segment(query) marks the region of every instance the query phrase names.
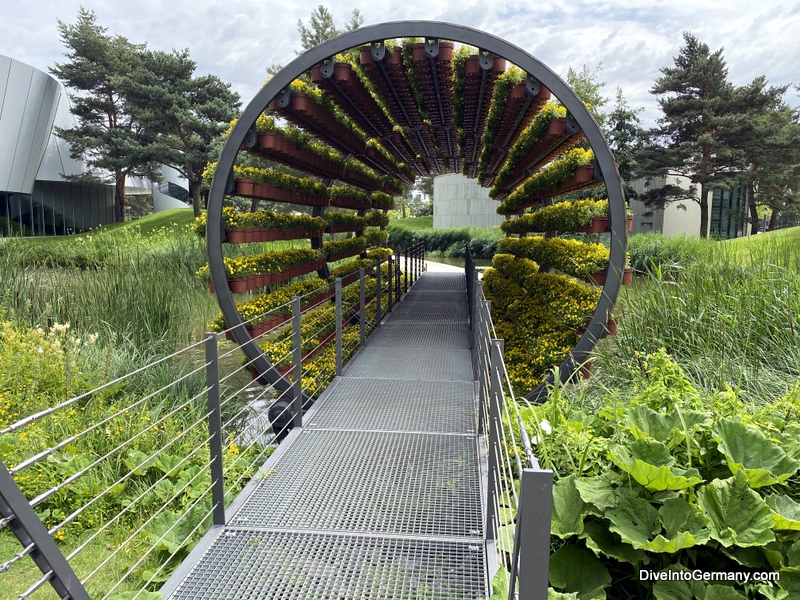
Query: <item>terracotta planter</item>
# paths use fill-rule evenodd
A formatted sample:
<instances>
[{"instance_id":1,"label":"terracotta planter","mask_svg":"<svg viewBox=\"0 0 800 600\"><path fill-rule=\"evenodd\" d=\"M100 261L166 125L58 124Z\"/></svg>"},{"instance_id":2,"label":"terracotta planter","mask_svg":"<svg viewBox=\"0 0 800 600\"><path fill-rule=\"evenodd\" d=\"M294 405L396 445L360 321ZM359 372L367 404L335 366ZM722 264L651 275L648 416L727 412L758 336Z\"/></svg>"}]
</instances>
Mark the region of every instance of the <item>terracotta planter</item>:
<instances>
[{"instance_id":1,"label":"terracotta planter","mask_svg":"<svg viewBox=\"0 0 800 600\"><path fill-rule=\"evenodd\" d=\"M585 282L600 286L604 285L608 274L608 270L604 269L588 277L583 279ZM632 283L633 272L632 268L625 268L622 278L622 284L625 285Z\"/></svg>"},{"instance_id":2,"label":"terracotta planter","mask_svg":"<svg viewBox=\"0 0 800 600\"><path fill-rule=\"evenodd\" d=\"M349 63L338 62L334 64L333 78L338 82L346 84L350 83L354 74L352 67Z\"/></svg>"},{"instance_id":3,"label":"terracotta planter","mask_svg":"<svg viewBox=\"0 0 800 600\"><path fill-rule=\"evenodd\" d=\"M284 142L283 138L278 136L275 132L267 132L257 135L259 147L265 150L270 150L278 152L282 152L284 148Z\"/></svg>"},{"instance_id":4,"label":"terracotta planter","mask_svg":"<svg viewBox=\"0 0 800 600\"><path fill-rule=\"evenodd\" d=\"M363 232L365 225L354 225L340 224L338 225L332 225L328 226L325 230L326 233L333 233L352 232L354 231L359 232Z\"/></svg>"},{"instance_id":5,"label":"terracotta planter","mask_svg":"<svg viewBox=\"0 0 800 600\"><path fill-rule=\"evenodd\" d=\"M244 230L238 228L236 229L225 230L226 238L226 242L233 244L246 243L246 234Z\"/></svg>"},{"instance_id":6,"label":"terracotta planter","mask_svg":"<svg viewBox=\"0 0 800 600\"><path fill-rule=\"evenodd\" d=\"M305 94L295 92L291 94L291 109L300 112L310 112L317 105L310 97Z\"/></svg>"},{"instance_id":7,"label":"terracotta planter","mask_svg":"<svg viewBox=\"0 0 800 600\"><path fill-rule=\"evenodd\" d=\"M576 229L575 232L580 233L604 233L608 231L608 217L602 215L593 217L590 225Z\"/></svg>"},{"instance_id":8,"label":"terracotta planter","mask_svg":"<svg viewBox=\"0 0 800 600\"><path fill-rule=\"evenodd\" d=\"M616 318L612 318L607 321L606 326L606 331L607 335L616 335L618 331L618 324ZM586 327L588 327L590 323L590 319L584 319L584 326L575 330L577 335L582 336L586 331Z\"/></svg>"},{"instance_id":9,"label":"terracotta planter","mask_svg":"<svg viewBox=\"0 0 800 600\"><path fill-rule=\"evenodd\" d=\"M590 165L582 165L578 167L575 174L573 178L576 183L581 183L590 182L594 180L594 165L588 164Z\"/></svg>"},{"instance_id":10,"label":"terracotta planter","mask_svg":"<svg viewBox=\"0 0 800 600\"><path fill-rule=\"evenodd\" d=\"M245 179L236 179L235 184L235 194L243 196L252 196L254 193L254 188L255 182L251 179L243 178Z\"/></svg>"},{"instance_id":11,"label":"terracotta planter","mask_svg":"<svg viewBox=\"0 0 800 600\"><path fill-rule=\"evenodd\" d=\"M580 373L582 377L582 378L586 380L590 378L591 374L591 363L585 363L580 366Z\"/></svg>"},{"instance_id":12,"label":"terracotta planter","mask_svg":"<svg viewBox=\"0 0 800 600\"><path fill-rule=\"evenodd\" d=\"M448 62L452 60L454 47L452 42L439 42L439 52L436 58L437 62ZM427 56L425 52L425 43L416 43L412 45L412 57L415 62L427 61Z\"/></svg>"},{"instance_id":13,"label":"terracotta planter","mask_svg":"<svg viewBox=\"0 0 800 600\"><path fill-rule=\"evenodd\" d=\"M360 254L363 252L363 249L355 249L353 250L346 250L330 253L328 255L326 259L327 262L334 262L346 258Z\"/></svg>"},{"instance_id":14,"label":"terracotta planter","mask_svg":"<svg viewBox=\"0 0 800 600\"><path fill-rule=\"evenodd\" d=\"M230 278L228 281L230 289L232 293L243 293L249 290L249 286L249 277L244 277Z\"/></svg>"}]
</instances>

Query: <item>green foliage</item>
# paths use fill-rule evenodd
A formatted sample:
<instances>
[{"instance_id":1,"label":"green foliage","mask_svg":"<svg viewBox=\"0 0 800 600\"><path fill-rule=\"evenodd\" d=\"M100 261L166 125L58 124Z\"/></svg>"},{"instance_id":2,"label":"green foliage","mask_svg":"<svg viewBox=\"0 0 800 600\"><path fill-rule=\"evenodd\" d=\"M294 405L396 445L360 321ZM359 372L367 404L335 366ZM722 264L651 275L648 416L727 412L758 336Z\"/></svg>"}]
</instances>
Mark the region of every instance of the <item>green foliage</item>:
<instances>
[{"instance_id":1,"label":"green foliage","mask_svg":"<svg viewBox=\"0 0 800 600\"><path fill-rule=\"evenodd\" d=\"M641 273L658 272L664 276L673 275L682 268L701 259L709 253L711 247L705 244L701 240L683 235L679 236L667 237L657 232L649 232L629 236L627 248L631 268Z\"/></svg>"},{"instance_id":2,"label":"green foliage","mask_svg":"<svg viewBox=\"0 0 800 600\"><path fill-rule=\"evenodd\" d=\"M521 134L510 150L508 156L493 182L492 190L495 194L504 188L519 161L530 149L537 142L543 137L552 119L566 116L566 108L549 101L536 116L532 122Z\"/></svg>"},{"instance_id":3,"label":"green foliage","mask_svg":"<svg viewBox=\"0 0 800 600\"><path fill-rule=\"evenodd\" d=\"M546 193L551 194L562 181L574 176L579 166L590 164L594 161L593 151L580 148L574 148L566 153L563 157L555 161L526 180L497 207L497 214L507 214L523 206L533 198L537 198ZM490 192L490 196L494 197L500 193L500 189L494 186Z\"/></svg>"},{"instance_id":4,"label":"green foliage","mask_svg":"<svg viewBox=\"0 0 800 600\"><path fill-rule=\"evenodd\" d=\"M153 160L176 169L188 182L195 216L199 216L204 166L218 154L214 143L238 114L240 106L239 95L231 90L231 86L213 75L194 76L196 64L190 57L187 49L180 51L146 51L141 54L141 68L119 74L112 80L124 101L125 108L138 122L139 126L152 140L149 146Z\"/></svg>"},{"instance_id":5,"label":"green foliage","mask_svg":"<svg viewBox=\"0 0 800 600\"><path fill-rule=\"evenodd\" d=\"M474 256L478 258L491 258L496 251L500 233L496 230L488 230L476 228L444 229L420 229L404 226L405 219L392 221L387 229L389 233L389 245L397 251L424 241L428 252L453 257L464 257L465 243L469 242Z\"/></svg>"},{"instance_id":6,"label":"green foliage","mask_svg":"<svg viewBox=\"0 0 800 600\"><path fill-rule=\"evenodd\" d=\"M95 13L81 7L74 25L58 21L60 37L67 49L67 62L55 64L50 71L68 87L78 92L70 95L71 112L76 118L76 127L67 129L56 128L58 135L69 143L72 157L83 159L96 180L113 181L115 185L115 221L123 222L125 202L124 187L127 175L143 174L154 177L161 171L156 156L153 135L139 126L136 118L127 108L119 92L119 78L137 76L144 68L142 61L143 45L133 44L121 36L110 36L105 28L97 24Z\"/></svg>"},{"instance_id":7,"label":"green foliage","mask_svg":"<svg viewBox=\"0 0 800 600\"><path fill-rule=\"evenodd\" d=\"M178 219L183 225L170 223L151 230L151 224L164 222L161 217L153 216L133 223L100 229L89 234L56 239L10 240L0 246L0 305L9 319L28 326L47 328L50 322L68 323L83 336L98 333L103 343L115 340L115 344L169 352L192 341L211 314L212 299L192 274L205 262L205 246L191 232L185 219ZM189 218L192 212L187 210L182 214Z\"/></svg>"},{"instance_id":8,"label":"green foliage","mask_svg":"<svg viewBox=\"0 0 800 600\"><path fill-rule=\"evenodd\" d=\"M502 253L512 254L518 257L532 260L540 264L557 269L563 273L577 277L585 277L608 267L609 251L603 244L560 238L548 238L540 236L521 238L505 238L500 240L498 244L498 250Z\"/></svg>"},{"instance_id":9,"label":"green foliage","mask_svg":"<svg viewBox=\"0 0 800 600\"><path fill-rule=\"evenodd\" d=\"M657 572L669 569L697 569L716 572L790 570L797 568L796 521L800 513L796 446L788 450L776 441L795 434L796 424L772 416L783 413L787 405L799 408L797 392L759 407L744 405L730 393L709 394L694 388L675 362L663 351L637 358L634 378L624 387L595 396L558 387L544 404L521 409L525 426L536 445L534 450L543 467L554 469L557 479L553 491L552 535L555 552L551 557L550 584L559 592L577 592L579 598L654 597L658 598L729 597L705 582L679 582L654 582L640 579L637 572L643 568ZM740 583L725 589L741 598L757 597L753 586ZM765 583L760 591L767 597L783 597L777 592L793 583L782 579L778 588ZM551 427L540 426L545 419Z\"/></svg>"},{"instance_id":10,"label":"green foliage","mask_svg":"<svg viewBox=\"0 0 800 600\"><path fill-rule=\"evenodd\" d=\"M771 238L760 236L735 243L647 235L631 237L629 248L634 264L653 264L645 278L637 278L632 286L623 288L618 308L621 325L618 334L597 348L599 363L610 386L622 384L632 377L625 365L635 364L635 355L651 353L662 347L679 363L693 384L707 390L739 389L746 400L756 403L791 390L800 374L800 343L796 334L800 329L800 288L796 270L800 260L800 251L793 237Z\"/></svg>"}]
</instances>

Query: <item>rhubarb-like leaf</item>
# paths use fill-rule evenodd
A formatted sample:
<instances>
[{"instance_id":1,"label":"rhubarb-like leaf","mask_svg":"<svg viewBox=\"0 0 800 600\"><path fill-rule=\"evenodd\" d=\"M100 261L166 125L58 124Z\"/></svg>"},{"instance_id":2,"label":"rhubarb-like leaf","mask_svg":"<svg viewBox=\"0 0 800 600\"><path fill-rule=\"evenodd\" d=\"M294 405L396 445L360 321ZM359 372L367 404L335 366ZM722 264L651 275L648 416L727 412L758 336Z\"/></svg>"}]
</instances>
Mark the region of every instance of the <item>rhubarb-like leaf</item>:
<instances>
[{"instance_id":1,"label":"rhubarb-like leaf","mask_svg":"<svg viewBox=\"0 0 800 600\"><path fill-rule=\"evenodd\" d=\"M780 446L766 438L761 432L731 419L725 418L716 422L711 430L718 443L718 449L725 455L729 468L733 474L741 470L746 474L751 487L756 488L783 482L797 472L800 467L800 462L788 456Z\"/></svg>"},{"instance_id":2,"label":"rhubarb-like leaf","mask_svg":"<svg viewBox=\"0 0 800 600\"><path fill-rule=\"evenodd\" d=\"M579 600L605 599L606 595L603 589L611 584L611 577L602 561L595 556L591 551L573 544L568 544L560 548L550 557L549 572L549 583L559 591L568 593L577 592Z\"/></svg>"},{"instance_id":3,"label":"rhubarb-like leaf","mask_svg":"<svg viewBox=\"0 0 800 600\"><path fill-rule=\"evenodd\" d=\"M655 492L669 490L674 491L686 489L702 482L699 472L693 468L685 470L663 464L659 466L652 464L634 456L632 452L620 446L610 453L610 458L619 468L628 473L641 485L650 491ZM655 450L656 442L650 441L651 449ZM644 441L639 439L635 444ZM658 456L654 452L651 457ZM665 448L665 444L659 444Z\"/></svg>"},{"instance_id":4,"label":"rhubarb-like leaf","mask_svg":"<svg viewBox=\"0 0 800 600\"><path fill-rule=\"evenodd\" d=\"M579 534L583 531L583 516L589 507L583 502L575 484L575 475L560 479L554 484L552 493L553 497L551 525L551 534L564 538Z\"/></svg>"},{"instance_id":5,"label":"rhubarb-like leaf","mask_svg":"<svg viewBox=\"0 0 800 600\"><path fill-rule=\"evenodd\" d=\"M698 504L708 518L711 537L727 547L735 545L742 547L763 546L775 539L772 529L773 521L773 514L769 507L759 495L749 487L747 476L740 470L732 477L725 480L716 480L698 490Z\"/></svg>"},{"instance_id":6,"label":"rhubarb-like leaf","mask_svg":"<svg viewBox=\"0 0 800 600\"><path fill-rule=\"evenodd\" d=\"M769 496L765 499L767 504L773 512L775 530L785 530L800 531L800 503L795 502L792 498L784 495Z\"/></svg>"},{"instance_id":7,"label":"rhubarb-like leaf","mask_svg":"<svg viewBox=\"0 0 800 600\"><path fill-rule=\"evenodd\" d=\"M605 515L610 521L609 530L618 533L623 541L630 543L635 549L643 546L656 534L661 530L658 511L646 500L641 498L624 498L617 507L606 511Z\"/></svg>"}]
</instances>

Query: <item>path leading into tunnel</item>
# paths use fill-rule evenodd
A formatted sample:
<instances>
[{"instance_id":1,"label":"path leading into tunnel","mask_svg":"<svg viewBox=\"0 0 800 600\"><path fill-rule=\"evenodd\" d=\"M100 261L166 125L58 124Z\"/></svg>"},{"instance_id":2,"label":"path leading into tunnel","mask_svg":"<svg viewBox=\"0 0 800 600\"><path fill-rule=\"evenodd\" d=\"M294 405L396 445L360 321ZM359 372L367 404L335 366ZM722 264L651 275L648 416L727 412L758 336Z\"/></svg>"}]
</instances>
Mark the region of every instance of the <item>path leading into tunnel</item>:
<instances>
[{"instance_id":1,"label":"path leading into tunnel","mask_svg":"<svg viewBox=\"0 0 800 600\"><path fill-rule=\"evenodd\" d=\"M470 353L464 271L446 268L425 272L345 370L305 417L303 430L293 432L268 463L265 475L251 483L227 511L227 526L217 529L180 569L185 575L167 597L178 599L294 600L351 599L485 599L487 595L477 415Z\"/></svg>"}]
</instances>

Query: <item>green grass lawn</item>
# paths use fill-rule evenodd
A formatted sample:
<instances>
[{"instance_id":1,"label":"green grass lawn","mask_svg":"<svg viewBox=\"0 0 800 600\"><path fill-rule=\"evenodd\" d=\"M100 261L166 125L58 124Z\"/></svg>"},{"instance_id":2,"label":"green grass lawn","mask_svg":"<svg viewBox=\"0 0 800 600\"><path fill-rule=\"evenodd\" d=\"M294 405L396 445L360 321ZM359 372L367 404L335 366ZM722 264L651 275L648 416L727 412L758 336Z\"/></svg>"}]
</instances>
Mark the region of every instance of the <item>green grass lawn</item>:
<instances>
[{"instance_id":1,"label":"green grass lawn","mask_svg":"<svg viewBox=\"0 0 800 600\"><path fill-rule=\"evenodd\" d=\"M394 219L390 221L390 226L395 227L414 230L433 229L433 216L426 216L422 217L411 217L403 219Z\"/></svg>"}]
</instances>

